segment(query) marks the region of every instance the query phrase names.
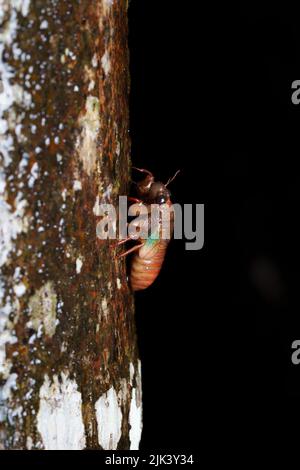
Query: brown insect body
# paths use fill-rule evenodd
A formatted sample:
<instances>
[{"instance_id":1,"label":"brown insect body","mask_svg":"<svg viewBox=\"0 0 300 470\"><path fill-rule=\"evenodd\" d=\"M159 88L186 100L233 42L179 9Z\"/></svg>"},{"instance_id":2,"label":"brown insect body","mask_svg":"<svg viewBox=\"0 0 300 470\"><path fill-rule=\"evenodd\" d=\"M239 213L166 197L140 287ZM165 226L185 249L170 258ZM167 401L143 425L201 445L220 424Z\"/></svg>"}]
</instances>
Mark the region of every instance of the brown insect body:
<instances>
[{"instance_id":1,"label":"brown insect body","mask_svg":"<svg viewBox=\"0 0 300 470\"><path fill-rule=\"evenodd\" d=\"M173 234L174 224L174 215L171 209L172 203L170 197L170 193L166 186L171 182L173 178L169 180L167 184L155 181L153 176L149 171L141 169L136 169L141 172L146 173L146 178L137 184L137 193L140 199L134 199L137 203L141 202L148 207L148 220L150 217L151 204L158 204L160 207L160 213L158 223L160 230L155 238L139 239L140 244L129 250L121 256L124 256L131 252L135 252L131 263L130 282L133 291L145 289L153 283L159 274L162 266L170 239ZM167 211L170 216L170 235L169 239L162 238L162 232L161 228L163 215L163 211Z\"/></svg>"},{"instance_id":2,"label":"brown insect body","mask_svg":"<svg viewBox=\"0 0 300 470\"><path fill-rule=\"evenodd\" d=\"M145 289L151 285L157 278L161 269L165 256L167 247L169 243L169 240L160 240L150 246L148 240L140 240L145 243L140 248L134 255L132 260L130 276L130 283L133 291Z\"/></svg>"}]
</instances>

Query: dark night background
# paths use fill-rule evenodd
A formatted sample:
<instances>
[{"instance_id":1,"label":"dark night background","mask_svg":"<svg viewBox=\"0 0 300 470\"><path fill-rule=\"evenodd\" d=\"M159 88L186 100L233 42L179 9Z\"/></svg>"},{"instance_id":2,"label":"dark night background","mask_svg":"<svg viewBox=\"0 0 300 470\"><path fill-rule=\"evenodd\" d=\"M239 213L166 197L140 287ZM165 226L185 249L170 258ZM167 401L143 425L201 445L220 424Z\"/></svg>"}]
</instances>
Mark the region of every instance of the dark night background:
<instances>
[{"instance_id":1,"label":"dark night background","mask_svg":"<svg viewBox=\"0 0 300 470\"><path fill-rule=\"evenodd\" d=\"M201 251L185 251L184 241L172 241L161 276L152 287L136 296L138 330L143 371L144 415L142 448L148 450L162 448L200 449L209 440L234 438L243 441L253 428L251 442L258 443L289 428L289 423L298 420L300 405L300 367L291 363L291 343L300 337L299 266L299 157L300 107L291 103L291 83L300 78L300 37L299 18L295 9L286 3L278 7L272 2L245 1L209 11L203 5L196 11L194 2L132 0L130 6L131 100L131 128L133 165L150 169L158 179L165 181L180 168L181 173L170 187L175 203L205 203L205 245Z\"/></svg>"}]
</instances>

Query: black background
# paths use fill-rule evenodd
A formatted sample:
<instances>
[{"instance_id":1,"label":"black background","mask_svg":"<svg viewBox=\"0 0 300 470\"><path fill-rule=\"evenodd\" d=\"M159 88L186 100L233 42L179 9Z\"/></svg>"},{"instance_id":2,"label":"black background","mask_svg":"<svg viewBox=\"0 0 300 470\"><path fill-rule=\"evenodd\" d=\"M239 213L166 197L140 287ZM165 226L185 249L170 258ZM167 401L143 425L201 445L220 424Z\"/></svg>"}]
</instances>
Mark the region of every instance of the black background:
<instances>
[{"instance_id":1,"label":"black background","mask_svg":"<svg viewBox=\"0 0 300 470\"><path fill-rule=\"evenodd\" d=\"M201 251L185 251L185 241L172 241L161 275L152 287L136 295L139 344L143 368L144 426L142 449L173 448L198 449L209 441L231 439L258 443L291 430L290 424L297 422L300 405L300 367L291 363L292 341L300 339L299 264L299 186L300 108L291 103L292 82L300 78L300 38L299 15L294 5L270 2L246 1L208 8L200 2L131 0L129 14L131 66L131 132L133 165L150 169L159 180L165 181L180 168L181 173L170 187L175 203L205 203L205 245Z\"/></svg>"}]
</instances>

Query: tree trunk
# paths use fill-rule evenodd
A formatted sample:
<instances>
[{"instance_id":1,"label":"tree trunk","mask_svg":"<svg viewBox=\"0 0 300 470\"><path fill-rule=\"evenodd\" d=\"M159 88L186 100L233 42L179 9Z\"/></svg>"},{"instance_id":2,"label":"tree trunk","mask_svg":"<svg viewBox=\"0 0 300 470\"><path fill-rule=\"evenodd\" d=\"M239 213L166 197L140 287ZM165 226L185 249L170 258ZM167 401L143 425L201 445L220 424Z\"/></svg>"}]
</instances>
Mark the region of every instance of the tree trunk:
<instances>
[{"instance_id":1,"label":"tree trunk","mask_svg":"<svg viewBox=\"0 0 300 470\"><path fill-rule=\"evenodd\" d=\"M118 196L128 192L130 161L130 145L128 133L128 95L127 0L0 0L0 328L0 448L5 449L138 449L141 432L141 391L140 366L137 353L133 298L127 283L125 262L116 259L115 241L99 240L96 233L98 203L118 203Z\"/></svg>"}]
</instances>

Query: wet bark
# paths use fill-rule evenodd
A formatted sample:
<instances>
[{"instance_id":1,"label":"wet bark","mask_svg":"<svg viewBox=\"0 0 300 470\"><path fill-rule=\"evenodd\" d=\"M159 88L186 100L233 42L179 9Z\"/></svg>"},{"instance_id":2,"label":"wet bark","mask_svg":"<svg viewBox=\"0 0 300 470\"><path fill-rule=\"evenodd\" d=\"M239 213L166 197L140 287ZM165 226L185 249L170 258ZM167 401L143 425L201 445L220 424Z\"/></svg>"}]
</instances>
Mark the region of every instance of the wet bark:
<instances>
[{"instance_id":1,"label":"wet bark","mask_svg":"<svg viewBox=\"0 0 300 470\"><path fill-rule=\"evenodd\" d=\"M133 297L128 287L125 262L115 258L115 242L96 238L97 205L101 203L118 203L118 196L128 193L130 161L130 145L128 133L128 97L127 0L0 0L0 324L0 448L5 449L120 449L137 448L141 431L141 403L140 372L136 342Z\"/></svg>"}]
</instances>

